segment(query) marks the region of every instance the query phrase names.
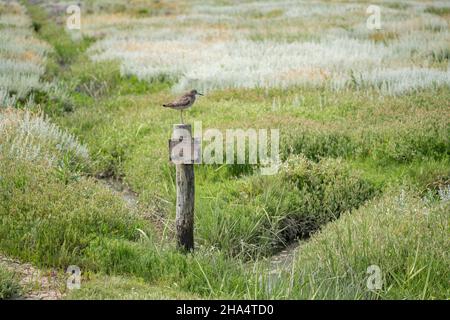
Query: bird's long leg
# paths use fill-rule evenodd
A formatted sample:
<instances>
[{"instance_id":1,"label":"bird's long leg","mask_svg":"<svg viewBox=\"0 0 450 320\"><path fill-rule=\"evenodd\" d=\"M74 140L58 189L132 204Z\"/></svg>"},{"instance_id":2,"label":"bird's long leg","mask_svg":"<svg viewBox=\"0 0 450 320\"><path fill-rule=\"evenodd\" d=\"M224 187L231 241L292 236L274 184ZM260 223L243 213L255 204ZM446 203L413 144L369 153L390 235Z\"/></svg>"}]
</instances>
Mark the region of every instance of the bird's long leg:
<instances>
[{"instance_id":1,"label":"bird's long leg","mask_svg":"<svg viewBox=\"0 0 450 320\"><path fill-rule=\"evenodd\" d=\"M181 111L181 123L184 124L183 117L183 110L179 110Z\"/></svg>"}]
</instances>

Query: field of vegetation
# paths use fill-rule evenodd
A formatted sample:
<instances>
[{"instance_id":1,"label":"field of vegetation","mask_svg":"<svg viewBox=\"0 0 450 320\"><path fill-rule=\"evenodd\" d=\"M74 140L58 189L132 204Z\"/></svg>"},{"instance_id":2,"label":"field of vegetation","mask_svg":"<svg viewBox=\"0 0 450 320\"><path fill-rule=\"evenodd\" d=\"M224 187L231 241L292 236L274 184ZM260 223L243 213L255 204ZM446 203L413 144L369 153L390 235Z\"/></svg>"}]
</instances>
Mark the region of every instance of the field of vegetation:
<instances>
[{"instance_id":1,"label":"field of vegetation","mask_svg":"<svg viewBox=\"0 0 450 320\"><path fill-rule=\"evenodd\" d=\"M0 256L19 260L59 279L54 286L65 299L442 299L450 299L450 4L445 1L336 1L267 0L261 1L81 0L81 29L66 29L68 1L0 1ZM175 247L174 230L176 190L175 167L168 162L167 142L179 112L163 109L161 105L193 87L204 93L184 116L187 122L201 121L204 129L280 129L280 166L276 175L261 175L257 164L196 165L195 252L183 253ZM27 297L33 290L0 258L0 299ZM69 265L81 267L81 289L67 290L64 273ZM381 10L381 30L371 30L366 26L368 5L378 5ZM370 266L380 268L382 287L374 289L367 286Z\"/></svg>"}]
</instances>

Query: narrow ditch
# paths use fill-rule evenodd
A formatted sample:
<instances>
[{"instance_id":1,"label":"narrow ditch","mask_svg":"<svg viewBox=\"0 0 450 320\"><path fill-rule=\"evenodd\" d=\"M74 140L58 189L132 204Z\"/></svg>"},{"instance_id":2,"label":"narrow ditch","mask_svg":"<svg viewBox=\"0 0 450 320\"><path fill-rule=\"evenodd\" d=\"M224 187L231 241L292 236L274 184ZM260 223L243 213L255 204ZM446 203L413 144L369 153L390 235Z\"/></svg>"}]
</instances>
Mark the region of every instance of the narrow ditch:
<instances>
[{"instance_id":1,"label":"narrow ditch","mask_svg":"<svg viewBox=\"0 0 450 320\"><path fill-rule=\"evenodd\" d=\"M114 194L122 199L129 210L138 214L138 215L151 222L161 241L167 236L172 237L174 233L173 223L166 218L164 216L151 211L139 201L139 194L133 191L122 179L111 176L107 177L99 176L95 178L95 179Z\"/></svg>"},{"instance_id":2,"label":"narrow ditch","mask_svg":"<svg viewBox=\"0 0 450 320\"><path fill-rule=\"evenodd\" d=\"M139 201L139 195L135 192L119 178L111 177L97 177L97 180L125 202L128 208L148 219L156 226L157 232L158 230L161 237L164 229L169 227L172 235L174 235L173 223L165 219L158 215L149 213L145 211ZM285 248L271 256L267 257L268 268L269 272L275 274L281 271L291 270L298 250L301 245L308 240L295 240L287 245Z\"/></svg>"}]
</instances>

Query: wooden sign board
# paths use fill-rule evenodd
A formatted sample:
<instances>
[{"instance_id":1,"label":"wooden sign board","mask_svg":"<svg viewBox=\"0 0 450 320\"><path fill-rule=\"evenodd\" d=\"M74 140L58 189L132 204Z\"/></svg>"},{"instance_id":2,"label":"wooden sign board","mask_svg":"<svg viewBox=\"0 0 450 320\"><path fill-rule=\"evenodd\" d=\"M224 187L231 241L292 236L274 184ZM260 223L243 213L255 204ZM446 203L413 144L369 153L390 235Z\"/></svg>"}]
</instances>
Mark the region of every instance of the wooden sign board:
<instances>
[{"instance_id":1,"label":"wooden sign board","mask_svg":"<svg viewBox=\"0 0 450 320\"><path fill-rule=\"evenodd\" d=\"M197 164L201 163L201 140L198 138L193 138L189 140L184 140L181 138L179 139L169 139L169 161L175 164Z\"/></svg>"}]
</instances>

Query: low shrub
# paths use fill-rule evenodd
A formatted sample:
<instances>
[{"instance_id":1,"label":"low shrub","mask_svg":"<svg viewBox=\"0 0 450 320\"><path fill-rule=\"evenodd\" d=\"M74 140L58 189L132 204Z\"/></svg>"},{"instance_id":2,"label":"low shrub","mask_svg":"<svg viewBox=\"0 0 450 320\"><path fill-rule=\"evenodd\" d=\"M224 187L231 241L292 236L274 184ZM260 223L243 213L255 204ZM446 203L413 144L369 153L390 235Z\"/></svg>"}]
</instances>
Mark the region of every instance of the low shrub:
<instances>
[{"instance_id":1,"label":"low shrub","mask_svg":"<svg viewBox=\"0 0 450 320\"><path fill-rule=\"evenodd\" d=\"M307 237L326 223L339 217L341 213L357 207L376 193L375 187L355 174L351 174L348 168L339 160L327 159L316 163L301 156L289 158L284 164L279 174L275 176L252 176L236 182L233 187L224 187L207 205L201 204L198 216L198 232L204 241L215 245L235 255L243 254L251 257L272 252L297 238Z\"/></svg>"},{"instance_id":2,"label":"low shrub","mask_svg":"<svg viewBox=\"0 0 450 320\"><path fill-rule=\"evenodd\" d=\"M19 295L21 289L19 284L13 273L11 272L1 265L0 266L0 300L2 300L12 298Z\"/></svg>"},{"instance_id":3,"label":"low shrub","mask_svg":"<svg viewBox=\"0 0 450 320\"><path fill-rule=\"evenodd\" d=\"M129 239L137 239L137 228L149 230L148 225L128 210L122 200L93 180L83 175L83 168L89 165L89 157L87 149L72 136L51 123L44 117L25 111L8 109L0 112L0 250L23 259L35 262L40 265L66 266L70 263L76 263L83 255L83 251L94 239L105 236Z\"/></svg>"},{"instance_id":4,"label":"low shrub","mask_svg":"<svg viewBox=\"0 0 450 320\"><path fill-rule=\"evenodd\" d=\"M354 212L343 215L340 219L328 225L305 244L298 253L295 267L297 275L294 282L294 297L314 297L318 299L359 299L372 298L395 299L446 299L449 294L448 279L450 275L448 265L450 245L448 235L449 215L449 202L446 197L440 200L420 199L414 191L404 191L400 193L387 194L380 199L375 199ZM376 266L380 272L381 288L369 291L367 284L373 271L368 271L369 266Z\"/></svg>"},{"instance_id":5,"label":"low shrub","mask_svg":"<svg viewBox=\"0 0 450 320\"><path fill-rule=\"evenodd\" d=\"M83 145L72 135L66 132L51 122L42 114L34 114L28 111L16 110L10 108L0 111L0 152L5 157L21 160L33 161L53 166L60 164L66 158L70 159L70 163L75 167L83 167L88 165L89 161L89 154L87 148Z\"/></svg>"},{"instance_id":6,"label":"low shrub","mask_svg":"<svg viewBox=\"0 0 450 320\"><path fill-rule=\"evenodd\" d=\"M282 154L285 158L291 153L304 155L308 158L317 161L323 157L364 158L371 158L380 163L386 163L390 162L405 163L420 159L440 159L449 155L450 143L445 125L439 125L428 123L423 123L419 125L399 125L395 128L387 127L362 128L358 130L342 128L317 130L313 129L303 129L295 131L291 134L284 137Z\"/></svg>"},{"instance_id":7,"label":"low shrub","mask_svg":"<svg viewBox=\"0 0 450 320\"><path fill-rule=\"evenodd\" d=\"M40 265L45 265L63 267L71 263L78 263L83 255L84 249L95 239L107 236L129 239L136 239L138 235L137 228L148 230L146 225L129 211L121 200L93 180L81 177L69 182L62 178L55 169L18 160L11 160L1 157L0 168L0 250L28 261L32 261Z\"/></svg>"}]
</instances>

